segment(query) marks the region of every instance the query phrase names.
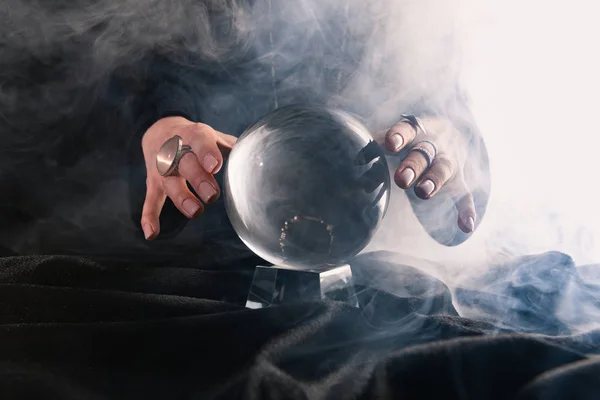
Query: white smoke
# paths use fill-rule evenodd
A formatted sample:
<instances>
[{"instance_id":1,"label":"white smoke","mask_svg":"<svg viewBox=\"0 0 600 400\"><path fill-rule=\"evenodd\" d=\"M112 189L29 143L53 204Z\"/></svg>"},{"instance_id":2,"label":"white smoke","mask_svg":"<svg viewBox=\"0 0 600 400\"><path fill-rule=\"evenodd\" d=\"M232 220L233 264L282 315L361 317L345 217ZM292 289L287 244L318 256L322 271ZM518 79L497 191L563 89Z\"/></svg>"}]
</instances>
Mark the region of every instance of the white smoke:
<instances>
[{"instance_id":1,"label":"white smoke","mask_svg":"<svg viewBox=\"0 0 600 400\"><path fill-rule=\"evenodd\" d=\"M582 332L598 328L597 265L576 269L572 266L600 263L600 190L596 185L599 168L597 154L600 147L600 128L595 118L600 90L600 60L595 49L600 27L597 21L600 5L590 1L550 2L534 0L494 2L458 1L449 2L408 3L423 10L437 3L446 11L442 19L451 19L461 56L460 71L461 81L470 98L470 108L485 139L491 162L492 193L485 218L470 240L455 248L446 248L429 239L413 218L401 213L409 206L405 200L391 205L391 222L387 220L370 248L400 251L400 256L388 255L389 259L403 264L404 259L439 278L454 290L460 315L486 319L498 326L521 330L539 330L545 324L557 323L557 332L566 329ZM420 58L419 47L426 45L428 41L416 41L412 55ZM517 258L524 255L551 252L543 258ZM435 263L420 262L409 256L427 259ZM438 31L426 31L425 36L439 35ZM562 252L571 256L566 258L554 252Z\"/></svg>"},{"instance_id":2,"label":"white smoke","mask_svg":"<svg viewBox=\"0 0 600 400\"><path fill-rule=\"evenodd\" d=\"M401 212L408 206L401 200L392 206L387 220L370 248L400 251L438 261L449 267L450 271L438 274L451 281L450 275L474 273L472 268L485 266L508 257L550 251L562 251L572 256L578 265L600 261L600 214L597 210L600 198L600 190L595 186L600 129L594 117L600 87L600 60L594 50L594 38L600 37L600 28L594 19L600 6L592 2L577 0L569 3L532 0L506 2L455 0L446 1L404 2L398 8L398 28L390 34L400 38L410 37L408 43L395 44L402 55L413 62L398 62L393 72L405 79L410 79L413 89L434 93L438 85L429 74L437 68L450 75L459 74L462 85L470 97L470 108L486 142L491 164L492 193L485 218L473 237L457 248L444 248L431 241L414 221L401 225L410 217ZM444 52L438 45L449 34L453 35L452 48Z\"/></svg>"},{"instance_id":3,"label":"white smoke","mask_svg":"<svg viewBox=\"0 0 600 400\"><path fill-rule=\"evenodd\" d=\"M600 261L600 190L595 183L599 169L597 154L600 143L600 128L595 117L600 89L600 59L594 50L596 38L600 36L600 28L596 19L600 6L590 1L550 2L526 0L522 1L486 2L486 13L467 40L469 57L466 84L473 100L472 107L486 139L492 164L493 192L485 222L478 233L492 250L509 250L518 254L555 250L566 252L580 264Z\"/></svg>"},{"instance_id":4,"label":"white smoke","mask_svg":"<svg viewBox=\"0 0 600 400\"><path fill-rule=\"evenodd\" d=\"M445 84L458 76L471 99L470 106L486 142L492 163L492 193L486 217L472 238L457 248L444 248L428 237L418 223L398 210L408 208L398 188L387 221L370 249L410 250L416 255L444 262L449 270L472 273L467 267L484 266L501 257L555 250L567 252L579 264L600 261L600 217L596 209L600 191L595 187L596 155L599 131L594 118L600 82L594 39L600 35L595 3L583 0L569 2L444 0L320 1L289 2L288 25L305 21L307 28L279 32L276 49L285 60L298 55L286 47L298 32L314 33L326 27L311 23L310 15L345 12L357 38L375 25L370 51L348 91L363 99L363 113L379 121L393 122L402 106L427 96L431 107L447 114L454 94ZM210 24L207 15L220 2L156 0L118 2L107 0L60 6L11 0L0 25L0 93L2 138L28 135L37 130L41 138L48 136L47 127L83 111L75 106L96 93L86 90L122 66L134 65L152 51L174 57L186 51L210 63L228 58L227 47L214 38L218 30ZM239 8L232 6L230 29L232 43L236 44L261 24L247 25ZM55 72L35 87L27 87L27 71L20 68L28 57ZM51 64L53 54L70 57L72 62L63 67ZM370 89L383 85L390 90L384 103ZM363 9L348 12L353 7L369 8L375 18L363 19ZM320 86L317 82L288 82L293 85ZM330 60L335 64L344 65L345 60ZM104 197L96 197L95 202L104 203ZM300 10L305 17L291 13ZM307 43L301 50L311 50Z\"/></svg>"}]
</instances>

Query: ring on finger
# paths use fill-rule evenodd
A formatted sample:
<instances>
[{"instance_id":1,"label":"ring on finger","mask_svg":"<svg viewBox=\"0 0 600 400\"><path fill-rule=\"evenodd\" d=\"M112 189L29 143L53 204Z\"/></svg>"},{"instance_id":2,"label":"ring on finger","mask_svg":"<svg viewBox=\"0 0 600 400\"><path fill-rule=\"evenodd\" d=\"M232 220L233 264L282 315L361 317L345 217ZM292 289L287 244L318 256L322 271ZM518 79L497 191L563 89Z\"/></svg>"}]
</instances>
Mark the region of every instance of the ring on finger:
<instances>
[{"instance_id":1,"label":"ring on finger","mask_svg":"<svg viewBox=\"0 0 600 400\"><path fill-rule=\"evenodd\" d=\"M156 156L156 166L159 173L162 177L176 175L178 171L179 162L184 155L192 152L191 146L183 144L183 140L180 136L176 135L164 142Z\"/></svg>"},{"instance_id":2,"label":"ring on finger","mask_svg":"<svg viewBox=\"0 0 600 400\"><path fill-rule=\"evenodd\" d=\"M437 147L434 143L428 140L423 140L416 143L411 149L411 151L416 151L422 154L425 158L427 162L427 168L430 167L438 152Z\"/></svg>"},{"instance_id":3,"label":"ring on finger","mask_svg":"<svg viewBox=\"0 0 600 400\"><path fill-rule=\"evenodd\" d=\"M400 122L408 123L410 125L414 128L417 134L418 134L420 129L423 134L427 135L427 132L419 118L413 115L407 114L401 114L401 118Z\"/></svg>"}]
</instances>

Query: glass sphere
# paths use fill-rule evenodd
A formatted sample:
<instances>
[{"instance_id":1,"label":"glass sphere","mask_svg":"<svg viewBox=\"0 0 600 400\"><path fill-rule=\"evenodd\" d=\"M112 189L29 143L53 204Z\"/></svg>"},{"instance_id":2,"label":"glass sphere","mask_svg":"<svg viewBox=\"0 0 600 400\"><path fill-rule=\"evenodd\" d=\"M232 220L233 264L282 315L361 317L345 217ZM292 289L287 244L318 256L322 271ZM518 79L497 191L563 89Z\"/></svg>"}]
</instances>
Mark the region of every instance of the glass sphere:
<instances>
[{"instance_id":1,"label":"glass sphere","mask_svg":"<svg viewBox=\"0 0 600 400\"><path fill-rule=\"evenodd\" d=\"M384 153L361 122L347 113L321 106L296 105L280 108L270 113L244 132L232 150L226 166L224 188L227 212L234 229L244 243L256 254L274 265L303 269L321 268L341 265L361 251L371 240L386 211L390 194L390 176Z\"/></svg>"}]
</instances>

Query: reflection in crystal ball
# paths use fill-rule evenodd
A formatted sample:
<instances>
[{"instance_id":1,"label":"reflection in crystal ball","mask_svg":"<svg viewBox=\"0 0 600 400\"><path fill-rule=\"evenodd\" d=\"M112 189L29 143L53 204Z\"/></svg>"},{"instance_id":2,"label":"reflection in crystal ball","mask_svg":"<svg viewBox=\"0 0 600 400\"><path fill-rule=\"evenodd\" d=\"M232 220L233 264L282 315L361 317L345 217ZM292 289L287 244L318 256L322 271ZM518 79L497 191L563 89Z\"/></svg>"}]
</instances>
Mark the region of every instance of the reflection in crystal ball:
<instances>
[{"instance_id":1,"label":"reflection in crystal ball","mask_svg":"<svg viewBox=\"0 0 600 400\"><path fill-rule=\"evenodd\" d=\"M355 118L343 112L319 106L297 106L280 107L243 132L228 159L225 175L225 198L228 216L235 230L243 242L260 257L275 265L304 269L341 265L358 253L369 243L385 213L390 196L390 176L383 152L365 127Z\"/></svg>"}]
</instances>

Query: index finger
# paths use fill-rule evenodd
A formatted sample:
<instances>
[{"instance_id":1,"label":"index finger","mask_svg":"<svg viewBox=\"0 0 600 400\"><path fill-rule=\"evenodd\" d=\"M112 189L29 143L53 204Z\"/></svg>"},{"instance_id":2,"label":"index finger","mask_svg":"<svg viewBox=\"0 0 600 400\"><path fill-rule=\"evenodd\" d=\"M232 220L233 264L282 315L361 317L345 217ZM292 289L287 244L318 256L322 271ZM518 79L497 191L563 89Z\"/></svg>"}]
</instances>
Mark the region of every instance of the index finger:
<instances>
[{"instance_id":1,"label":"index finger","mask_svg":"<svg viewBox=\"0 0 600 400\"><path fill-rule=\"evenodd\" d=\"M216 174L221 168L223 164L223 161L221 152L217 145L217 134L210 126L198 123L187 128L185 135L185 139L189 142L185 144L190 145L200 164L205 171L210 174Z\"/></svg>"},{"instance_id":2,"label":"index finger","mask_svg":"<svg viewBox=\"0 0 600 400\"><path fill-rule=\"evenodd\" d=\"M399 122L390 128L386 134L385 142L385 146L388 151L393 152L398 152L401 150L413 141L417 135L417 129L410 124L406 122Z\"/></svg>"}]
</instances>

